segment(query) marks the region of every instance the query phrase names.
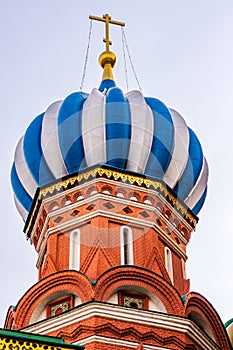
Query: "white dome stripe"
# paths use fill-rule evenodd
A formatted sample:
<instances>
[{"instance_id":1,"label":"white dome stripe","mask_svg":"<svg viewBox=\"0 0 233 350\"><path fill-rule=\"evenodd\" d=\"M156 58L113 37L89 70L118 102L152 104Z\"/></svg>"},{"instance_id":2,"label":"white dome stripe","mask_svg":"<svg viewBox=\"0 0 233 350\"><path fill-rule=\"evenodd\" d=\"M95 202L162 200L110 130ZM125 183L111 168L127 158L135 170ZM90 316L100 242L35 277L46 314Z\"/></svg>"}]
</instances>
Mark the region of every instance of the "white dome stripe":
<instances>
[{"instance_id":1,"label":"white dome stripe","mask_svg":"<svg viewBox=\"0 0 233 350\"><path fill-rule=\"evenodd\" d=\"M28 212L19 201L15 195L14 196L14 201L17 209L19 213L22 217L24 221L26 221L28 214Z\"/></svg>"},{"instance_id":2,"label":"white dome stripe","mask_svg":"<svg viewBox=\"0 0 233 350\"><path fill-rule=\"evenodd\" d=\"M42 152L43 152L46 162L51 171L56 178L59 178L63 176L68 174L61 152L59 144L58 129L58 119L57 119L59 111L63 101L57 101L49 106L44 115L42 126L41 139Z\"/></svg>"},{"instance_id":3,"label":"white dome stripe","mask_svg":"<svg viewBox=\"0 0 233 350\"><path fill-rule=\"evenodd\" d=\"M34 179L27 165L27 163L24 156L23 141L24 143L24 135L19 141L19 142L16 148L15 155L15 166L18 177L23 186L28 194L33 198L36 190L37 188L37 184Z\"/></svg>"},{"instance_id":4,"label":"white dome stripe","mask_svg":"<svg viewBox=\"0 0 233 350\"><path fill-rule=\"evenodd\" d=\"M144 172L146 167L147 162L149 157L153 139L154 121L153 114L149 106L147 105L143 96L139 91L131 91L125 95L129 102L130 109L131 115L131 123L132 127L131 132L131 138L129 151L127 165L127 170L138 172Z\"/></svg>"},{"instance_id":5,"label":"white dome stripe","mask_svg":"<svg viewBox=\"0 0 233 350\"><path fill-rule=\"evenodd\" d=\"M176 111L172 109L169 109L172 119L174 127L174 148L170 162L163 179L171 188L174 188L177 183L181 177L186 166L188 161L189 153L189 132L186 123L180 114Z\"/></svg>"},{"instance_id":6,"label":"white dome stripe","mask_svg":"<svg viewBox=\"0 0 233 350\"><path fill-rule=\"evenodd\" d=\"M82 132L83 144L85 153L85 157L87 166L90 166L99 163L106 163L106 141L105 118L105 96L100 91L95 88L88 97L85 102L83 106L82 119Z\"/></svg>"},{"instance_id":7,"label":"white dome stripe","mask_svg":"<svg viewBox=\"0 0 233 350\"><path fill-rule=\"evenodd\" d=\"M194 208L195 206L201 198L206 188L206 184L208 179L208 165L206 160L204 157L203 166L200 175L194 187L187 197L184 202L190 207L190 209Z\"/></svg>"}]
</instances>

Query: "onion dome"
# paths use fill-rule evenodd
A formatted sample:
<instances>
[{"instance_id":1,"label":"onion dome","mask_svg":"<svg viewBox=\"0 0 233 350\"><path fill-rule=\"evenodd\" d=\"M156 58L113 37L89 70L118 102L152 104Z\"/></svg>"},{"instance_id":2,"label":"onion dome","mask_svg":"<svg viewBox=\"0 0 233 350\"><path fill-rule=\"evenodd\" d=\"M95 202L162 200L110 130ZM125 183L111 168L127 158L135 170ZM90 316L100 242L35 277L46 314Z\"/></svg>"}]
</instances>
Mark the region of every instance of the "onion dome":
<instances>
[{"instance_id":1,"label":"onion dome","mask_svg":"<svg viewBox=\"0 0 233 350\"><path fill-rule=\"evenodd\" d=\"M115 84L112 72L117 57L110 51L106 51L100 55L100 64L104 69L102 82L99 89L95 88L88 94L81 91L72 93L63 100L52 103L45 112L37 116L31 123L17 145L11 176L16 206L25 221L29 211L37 188L50 183L59 178L69 175L96 164L104 164L163 180L196 215L203 205L206 196L208 172L208 167L199 140L178 112L165 106L159 99L150 97L144 97L141 92L136 90L125 93Z\"/></svg>"},{"instance_id":2,"label":"onion dome","mask_svg":"<svg viewBox=\"0 0 233 350\"><path fill-rule=\"evenodd\" d=\"M37 188L62 177L96 164L108 164L117 168L127 170L161 179L183 200L194 213L198 213L205 199L208 173L208 167L202 151L201 145L194 132L188 127L180 114L174 110L168 108L158 99L144 96L138 91L131 91L125 94L116 86L108 87L110 81L103 81L100 89L94 88L90 94L75 92L66 97L63 101L57 101L50 105L45 112L37 116L31 123L17 145L11 177L17 208L25 220L29 211Z\"/></svg>"}]
</instances>

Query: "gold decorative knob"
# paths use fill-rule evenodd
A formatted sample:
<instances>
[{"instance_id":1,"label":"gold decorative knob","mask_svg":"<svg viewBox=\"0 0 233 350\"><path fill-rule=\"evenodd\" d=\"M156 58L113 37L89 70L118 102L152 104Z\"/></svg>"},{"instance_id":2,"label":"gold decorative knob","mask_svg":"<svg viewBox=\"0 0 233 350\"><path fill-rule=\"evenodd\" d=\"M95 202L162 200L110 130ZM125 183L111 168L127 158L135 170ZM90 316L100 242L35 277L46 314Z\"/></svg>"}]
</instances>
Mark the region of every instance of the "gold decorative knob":
<instances>
[{"instance_id":1,"label":"gold decorative knob","mask_svg":"<svg viewBox=\"0 0 233 350\"><path fill-rule=\"evenodd\" d=\"M99 57L99 62L100 66L104 69L106 67L104 66L108 64L112 67L110 68L114 68L114 67L116 63L116 56L113 52L109 51L105 51L101 53Z\"/></svg>"}]
</instances>

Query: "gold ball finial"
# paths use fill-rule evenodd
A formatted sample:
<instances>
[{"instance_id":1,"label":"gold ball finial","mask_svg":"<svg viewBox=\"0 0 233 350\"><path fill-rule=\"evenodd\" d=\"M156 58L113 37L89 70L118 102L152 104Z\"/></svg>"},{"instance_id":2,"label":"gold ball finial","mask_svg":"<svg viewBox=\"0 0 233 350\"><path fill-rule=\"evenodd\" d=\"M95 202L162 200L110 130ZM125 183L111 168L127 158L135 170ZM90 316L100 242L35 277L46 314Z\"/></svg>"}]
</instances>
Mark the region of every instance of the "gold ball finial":
<instances>
[{"instance_id":1,"label":"gold ball finial","mask_svg":"<svg viewBox=\"0 0 233 350\"><path fill-rule=\"evenodd\" d=\"M116 56L113 52L109 51L105 51L101 53L99 57L99 63L100 65L104 70L102 78L102 80L110 79L108 80L114 80L113 73L112 69L113 69L116 63Z\"/></svg>"},{"instance_id":2,"label":"gold ball finial","mask_svg":"<svg viewBox=\"0 0 233 350\"><path fill-rule=\"evenodd\" d=\"M112 69L113 67L114 69L114 67L116 63L116 56L113 52L109 51L105 51L101 53L99 57L99 62L100 66L104 69L106 65L110 65Z\"/></svg>"}]
</instances>

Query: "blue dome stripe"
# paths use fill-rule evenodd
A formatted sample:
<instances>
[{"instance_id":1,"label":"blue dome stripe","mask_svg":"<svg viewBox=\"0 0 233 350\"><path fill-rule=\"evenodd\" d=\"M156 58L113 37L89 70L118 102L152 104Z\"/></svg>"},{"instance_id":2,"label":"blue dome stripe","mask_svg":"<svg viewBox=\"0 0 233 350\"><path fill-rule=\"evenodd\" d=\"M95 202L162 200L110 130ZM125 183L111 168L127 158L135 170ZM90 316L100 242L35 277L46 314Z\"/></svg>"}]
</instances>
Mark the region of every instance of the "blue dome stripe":
<instances>
[{"instance_id":1,"label":"blue dome stripe","mask_svg":"<svg viewBox=\"0 0 233 350\"><path fill-rule=\"evenodd\" d=\"M153 141L149 158L146 168L145 173L153 176L162 179L168 167L170 161L174 146L174 128L171 116L169 111L165 105L160 101L154 98L145 98L146 102L152 110L154 119L154 132Z\"/></svg>"},{"instance_id":2,"label":"blue dome stripe","mask_svg":"<svg viewBox=\"0 0 233 350\"><path fill-rule=\"evenodd\" d=\"M202 207L205 201L207 193L207 186L202 196L195 206L193 207L195 208L192 208L193 213L196 215L198 214Z\"/></svg>"},{"instance_id":3,"label":"blue dome stripe","mask_svg":"<svg viewBox=\"0 0 233 350\"><path fill-rule=\"evenodd\" d=\"M182 200L186 200L185 199L191 191L193 189L202 169L203 161L203 154L201 146L199 141L196 136L194 132L189 128L190 141L189 146L189 159L183 174L177 185L175 186L174 190L177 194Z\"/></svg>"},{"instance_id":4,"label":"blue dome stripe","mask_svg":"<svg viewBox=\"0 0 233 350\"><path fill-rule=\"evenodd\" d=\"M107 164L117 167L125 169L126 168L127 158L129 150L131 133L131 119L129 105L127 100L120 89L115 87L108 90L106 98L106 122L105 120L106 128L106 140L107 146L106 148Z\"/></svg>"},{"instance_id":5,"label":"blue dome stripe","mask_svg":"<svg viewBox=\"0 0 233 350\"><path fill-rule=\"evenodd\" d=\"M101 92L105 90L105 89L107 90L111 88L116 86L116 85L114 81L109 79L106 79L102 81L99 88L99 92L100 90Z\"/></svg>"},{"instance_id":6,"label":"blue dome stripe","mask_svg":"<svg viewBox=\"0 0 233 350\"><path fill-rule=\"evenodd\" d=\"M65 99L60 109L58 117L58 129L59 143L61 151L68 173L74 172L86 166L84 152L82 136L82 108L85 101L88 95L81 92L77 92L70 95Z\"/></svg>"},{"instance_id":7,"label":"blue dome stripe","mask_svg":"<svg viewBox=\"0 0 233 350\"><path fill-rule=\"evenodd\" d=\"M29 126L25 134L23 146L25 158L27 164L36 183L40 186L46 183L48 183L54 180L54 176L53 175L48 167L43 155L41 145L41 135L42 125L44 113L35 118Z\"/></svg>"},{"instance_id":8,"label":"blue dome stripe","mask_svg":"<svg viewBox=\"0 0 233 350\"><path fill-rule=\"evenodd\" d=\"M32 203L32 199L26 191L22 185L18 177L15 166L15 164L14 162L11 171L11 181L14 192L16 197L23 207L29 212Z\"/></svg>"}]
</instances>

